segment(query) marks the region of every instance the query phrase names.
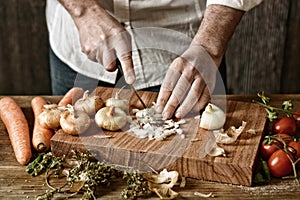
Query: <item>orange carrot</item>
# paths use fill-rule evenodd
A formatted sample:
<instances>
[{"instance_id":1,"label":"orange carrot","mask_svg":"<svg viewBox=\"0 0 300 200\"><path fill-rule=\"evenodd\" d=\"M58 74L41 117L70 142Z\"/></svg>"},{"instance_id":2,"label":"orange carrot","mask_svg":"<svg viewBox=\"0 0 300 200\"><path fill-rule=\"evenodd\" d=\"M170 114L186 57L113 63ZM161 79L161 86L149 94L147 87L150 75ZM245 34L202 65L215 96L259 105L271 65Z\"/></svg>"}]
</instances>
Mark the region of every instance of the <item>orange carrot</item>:
<instances>
[{"instance_id":1,"label":"orange carrot","mask_svg":"<svg viewBox=\"0 0 300 200\"><path fill-rule=\"evenodd\" d=\"M0 99L0 116L3 122L6 127L11 143L13 149L17 160L21 165L27 165L30 160L32 156L30 137L28 122L26 118L19 105L10 97L4 97Z\"/></svg>"},{"instance_id":2,"label":"orange carrot","mask_svg":"<svg viewBox=\"0 0 300 200\"><path fill-rule=\"evenodd\" d=\"M58 104L58 106L67 106L68 104L72 104L71 105L75 103L79 98L81 98L84 92L85 91L81 88L77 87L74 87L70 89L64 96L60 101Z\"/></svg>"},{"instance_id":3,"label":"orange carrot","mask_svg":"<svg viewBox=\"0 0 300 200\"><path fill-rule=\"evenodd\" d=\"M34 97L31 101L31 104L34 115L34 124L32 136L32 144L35 149L39 152L47 152L50 148L50 140L53 135L53 134L52 130L46 128L40 125L38 118L39 114L43 111L43 106L47 104L46 100L44 98L37 96L38 97Z\"/></svg>"}]
</instances>

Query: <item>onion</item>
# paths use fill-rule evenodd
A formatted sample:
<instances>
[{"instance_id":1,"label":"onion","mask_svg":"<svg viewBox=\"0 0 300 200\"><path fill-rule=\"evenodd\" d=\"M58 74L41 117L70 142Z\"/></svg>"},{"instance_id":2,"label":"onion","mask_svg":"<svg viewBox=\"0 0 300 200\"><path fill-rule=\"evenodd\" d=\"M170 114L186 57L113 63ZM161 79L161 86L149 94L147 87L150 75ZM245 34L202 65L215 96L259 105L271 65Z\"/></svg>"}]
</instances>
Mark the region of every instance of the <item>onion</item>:
<instances>
[{"instance_id":1,"label":"onion","mask_svg":"<svg viewBox=\"0 0 300 200\"><path fill-rule=\"evenodd\" d=\"M72 109L70 109L65 111L61 114L60 123L62 130L67 133L73 135L77 135L82 133L88 129L91 123L91 121L87 113L86 113L82 111L76 111Z\"/></svg>"},{"instance_id":2,"label":"onion","mask_svg":"<svg viewBox=\"0 0 300 200\"><path fill-rule=\"evenodd\" d=\"M96 113L99 109L103 107L104 103L100 96L94 95L89 95L89 91L85 91L83 97L79 99L75 102L74 109L78 111L82 111L87 113L88 115L92 115Z\"/></svg>"},{"instance_id":3,"label":"onion","mask_svg":"<svg viewBox=\"0 0 300 200\"><path fill-rule=\"evenodd\" d=\"M60 107L59 108L57 104L46 104L48 105L44 105L44 107L43 111L39 114L38 119L40 125L46 128L53 129L57 129L60 125L60 115L62 111Z\"/></svg>"},{"instance_id":4,"label":"onion","mask_svg":"<svg viewBox=\"0 0 300 200\"><path fill-rule=\"evenodd\" d=\"M143 176L148 182L148 184L149 190L155 192L160 198L161 199L173 199L175 198L180 194L172 190L173 186L175 186L177 182L179 175L177 171L168 171L165 169L158 174L149 173L145 173Z\"/></svg>"},{"instance_id":5,"label":"onion","mask_svg":"<svg viewBox=\"0 0 300 200\"><path fill-rule=\"evenodd\" d=\"M135 134L137 137L142 138L147 138L147 136L149 140L163 140L169 136L175 134L181 135L179 136L183 138L186 136L183 134L183 130L179 126L187 122L183 119L180 120L175 122L175 121L171 119L167 120L164 120L161 114L156 113L155 108L155 103L152 107L141 110L134 110L135 116L137 118L132 121L131 120L130 129L126 132L131 132Z\"/></svg>"},{"instance_id":6,"label":"onion","mask_svg":"<svg viewBox=\"0 0 300 200\"><path fill-rule=\"evenodd\" d=\"M114 95L116 96L108 99L107 98L105 105L108 107L113 107L117 108L116 107L121 109L126 112L129 110L129 100L125 99L120 99L119 94L120 96L120 93L123 89L125 87L123 87Z\"/></svg>"},{"instance_id":7,"label":"onion","mask_svg":"<svg viewBox=\"0 0 300 200\"><path fill-rule=\"evenodd\" d=\"M122 110L127 112L129 107L129 101L125 99L111 98L110 98L106 100L106 104L104 104L108 107L114 107L122 109Z\"/></svg>"},{"instance_id":8,"label":"onion","mask_svg":"<svg viewBox=\"0 0 300 200\"><path fill-rule=\"evenodd\" d=\"M222 109L221 109L217 106L213 104L209 103L206 107L202 115L200 122L200 127L209 130L213 130L222 128L224 126L226 119L226 115Z\"/></svg>"},{"instance_id":9,"label":"onion","mask_svg":"<svg viewBox=\"0 0 300 200\"><path fill-rule=\"evenodd\" d=\"M95 116L95 121L98 126L107 130L114 131L116 131L120 129L126 125L127 123L127 116L125 112L121 109L117 107L104 107L99 110L98 111Z\"/></svg>"}]
</instances>

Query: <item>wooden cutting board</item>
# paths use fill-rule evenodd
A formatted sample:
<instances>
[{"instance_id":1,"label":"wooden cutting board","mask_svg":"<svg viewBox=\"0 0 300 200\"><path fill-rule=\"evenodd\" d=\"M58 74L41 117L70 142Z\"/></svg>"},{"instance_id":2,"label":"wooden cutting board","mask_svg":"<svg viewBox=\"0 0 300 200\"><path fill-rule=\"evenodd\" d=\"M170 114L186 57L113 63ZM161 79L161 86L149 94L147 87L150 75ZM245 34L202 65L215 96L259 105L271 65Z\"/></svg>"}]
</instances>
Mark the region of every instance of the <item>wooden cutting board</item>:
<instances>
[{"instance_id":1,"label":"wooden cutting board","mask_svg":"<svg viewBox=\"0 0 300 200\"><path fill-rule=\"evenodd\" d=\"M255 170L259 144L261 140L266 123L266 119L263 108L253 103L237 101L227 101L226 111L227 119L224 128L226 129L231 126L239 127L244 120L248 123L244 131L235 143L228 145L219 145L226 150L226 157L213 157L207 156L203 158L200 156L202 152L204 142L212 133L203 129L199 128L199 119L192 117L187 118L185 124L181 126L184 131L185 138L180 137L180 135L173 135L163 141L150 140L137 138L133 135L126 132L127 127L120 131L116 132L104 131L93 124L87 132L79 136L72 136L65 134L62 130L58 130L51 140L52 150L55 156L71 155L71 150L74 149L84 152L88 151L94 153L97 159L124 166L134 167L142 171L148 171L152 168L159 171L165 168L169 170L177 170L181 176L213 181L250 186L251 186L254 172ZM157 99L157 93L139 91L139 93L146 104L150 105ZM100 87L95 90L104 99L110 98L113 94L113 89ZM135 96L130 93L124 93L130 96L130 102L131 108L141 108L141 104ZM251 134L246 131L253 128L257 134ZM109 136L111 138L102 138L103 135Z\"/></svg>"}]
</instances>

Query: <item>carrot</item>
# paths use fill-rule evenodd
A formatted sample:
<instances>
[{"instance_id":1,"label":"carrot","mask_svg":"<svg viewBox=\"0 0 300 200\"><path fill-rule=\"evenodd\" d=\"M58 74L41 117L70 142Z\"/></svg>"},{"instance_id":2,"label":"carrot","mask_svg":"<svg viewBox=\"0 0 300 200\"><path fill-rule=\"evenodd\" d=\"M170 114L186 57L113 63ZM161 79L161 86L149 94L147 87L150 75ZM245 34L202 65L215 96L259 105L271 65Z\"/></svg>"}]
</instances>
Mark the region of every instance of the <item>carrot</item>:
<instances>
[{"instance_id":1,"label":"carrot","mask_svg":"<svg viewBox=\"0 0 300 200\"><path fill-rule=\"evenodd\" d=\"M32 156L29 128L27 119L26 119L24 114L18 104L10 97L4 97L0 99L0 117L6 127L11 143L13 149L15 154L16 160L22 165L27 165L30 160Z\"/></svg>"},{"instance_id":2,"label":"carrot","mask_svg":"<svg viewBox=\"0 0 300 200\"><path fill-rule=\"evenodd\" d=\"M67 106L69 104L73 104L83 95L84 91L82 88L76 87L74 87L70 89L64 96L60 101L58 104L58 106Z\"/></svg>"},{"instance_id":3,"label":"carrot","mask_svg":"<svg viewBox=\"0 0 300 200\"><path fill-rule=\"evenodd\" d=\"M43 106L47 104L46 100L44 98L40 97L36 96L38 97L34 97L31 101L31 104L34 115L34 125L32 135L32 144L34 148L35 149L39 152L45 152L49 150L51 145L50 144L50 140L53 135L53 134L52 130L46 128L40 125L38 118L39 114L43 111Z\"/></svg>"}]
</instances>

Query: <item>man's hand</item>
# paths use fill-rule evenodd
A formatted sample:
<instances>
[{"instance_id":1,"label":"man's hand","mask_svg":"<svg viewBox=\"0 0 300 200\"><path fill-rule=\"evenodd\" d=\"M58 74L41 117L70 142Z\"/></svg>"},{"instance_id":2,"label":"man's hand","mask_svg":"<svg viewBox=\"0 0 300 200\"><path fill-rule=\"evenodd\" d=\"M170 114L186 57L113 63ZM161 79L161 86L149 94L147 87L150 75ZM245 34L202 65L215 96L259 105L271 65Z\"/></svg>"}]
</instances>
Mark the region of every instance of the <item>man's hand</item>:
<instances>
[{"instance_id":1,"label":"man's hand","mask_svg":"<svg viewBox=\"0 0 300 200\"><path fill-rule=\"evenodd\" d=\"M158 112L162 112L164 118L171 118L176 109L175 117L182 118L191 111L196 112L203 108L210 98L210 94L213 90L215 86L216 75L217 67L211 57L202 46L192 45L182 55L174 60L170 66L160 90L157 102L158 106Z\"/></svg>"},{"instance_id":2,"label":"man's hand","mask_svg":"<svg viewBox=\"0 0 300 200\"><path fill-rule=\"evenodd\" d=\"M162 112L164 118L171 118L175 112L175 117L181 118L190 112L198 112L207 104L210 99L210 95L213 91L215 86L217 68L220 64L227 44L233 33L236 27L243 15L244 11L237 10L232 8L220 5L211 5L206 8L203 20L196 35L193 39L192 43L188 49L184 53L184 54L174 60L168 70L157 99L157 112Z\"/></svg>"},{"instance_id":3,"label":"man's hand","mask_svg":"<svg viewBox=\"0 0 300 200\"><path fill-rule=\"evenodd\" d=\"M133 84L135 80L135 76L133 68L133 64L131 54L131 39L130 35L118 21L103 9L97 0L86 0L82 1L76 0L60 0L61 4L65 7L72 17L76 25L79 32L82 52L86 54L88 58L99 63L104 66L106 70L111 71L116 70L116 59L119 59L123 69L126 82L129 84Z\"/></svg>"}]
</instances>

